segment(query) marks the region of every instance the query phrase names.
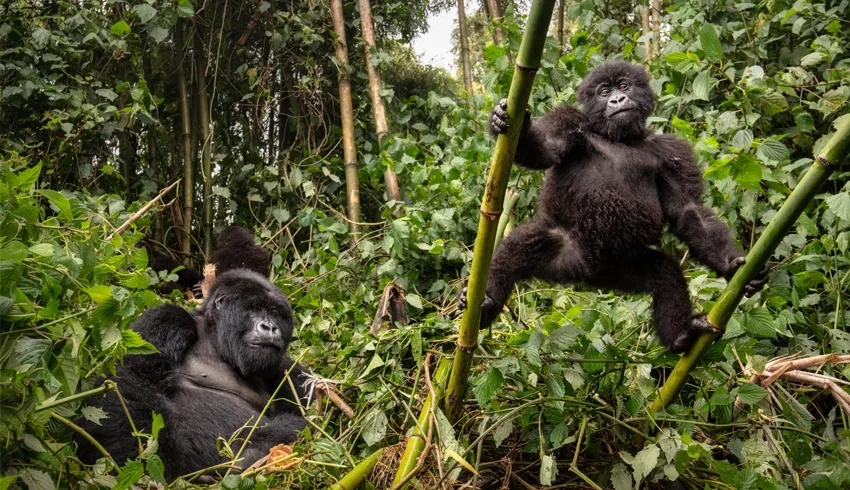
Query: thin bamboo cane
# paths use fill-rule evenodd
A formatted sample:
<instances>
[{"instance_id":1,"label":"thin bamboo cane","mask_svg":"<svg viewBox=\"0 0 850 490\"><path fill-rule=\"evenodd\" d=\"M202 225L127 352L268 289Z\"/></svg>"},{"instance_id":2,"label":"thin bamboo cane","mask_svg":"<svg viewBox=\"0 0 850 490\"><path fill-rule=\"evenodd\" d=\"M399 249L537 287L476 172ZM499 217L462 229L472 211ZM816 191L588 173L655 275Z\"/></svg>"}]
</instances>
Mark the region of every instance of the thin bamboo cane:
<instances>
[{"instance_id":1,"label":"thin bamboo cane","mask_svg":"<svg viewBox=\"0 0 850 490\"><path fill-rule=\"evenodd\" d=\"M204 254L208 261L212 253L213 243L213 207L212 184L211 155L212 139L210 125L210 117L206 75L207 65L204 54L204 46L201 34L196 27L194 50L198 103L198 123L202 149L201 158L201 165L203 185L203 210Z\"/></svg>"},{"instance_id":2,"label":"thin bamboo cane","mask_svg":"<svg viewBox=\"0 0 850 490\"><path fill-rule=\"evenodd\" d=\"M383 141L388 132L388 124L384 104L380 95L381 85L381 75L371 61L371 50L376 49L376 45L373 26L370 0L358 0L361 22L362 33L364 41L365 61L369 79L370 91L379 149L382 153L384 149ZM397 176L393 169L389 167L384 171L384 179L388 201L402 201ZM392 212L396 216L401 216L401 208Z\"/></svg>"},{"instance_id":3,"label":"thin bamboo cane","mask_svg":"<svg viewBox=\"0 0 850 490\"><path fill-rule=\"evenodd\" d=\"M408 440L403 454L392 486L394 487L405 479L409 473L415 469L426 443L425 438L428 433L431 420L431 407L435 402L430 392L421 409L417 424ZM445 358L438 364L433 385L435 397L438 403L443 396L445 384L451 363ZM400 490L404 489L408 485L403 485Z\"/></svg>"},{"instance_id":4,"label":"thin bamboo cane","mask_svg":"<svg viewBox=\"0 0 850 490\"><path fill-rule=\"evenodd\" d=\"M186 57L185 50L184 29L185 21L178 19L175 29L174 39L175 49L175 58L180 120L180 126L182 138L184 175L183 184L184 191L183 200L183 243L184 265L191 266L191 232L193 209L194 185L193 156L193 147L191 143L191 120L188 91L185 77L184 62Z\"/></svg>"},{"instance_id":5,"label":"thin bamboo cane","mask_svg":"<svg viewBox=\"0 0 850 490\"><path fill-rule=\"evenodd\" d=\"M360 208L359 182L354 133L353 108L348 62L347 46L343 13L342 0L330 0L330 8L336 37L334 41L337 58L341 64L338 79L343 139L343 147L346 183L347 212L352 238L356 242L359 238Z\"/></svg>"},{"instance_id":6,"label":"thin bamboo cane","mask_svg":"<svg viewBox=\"0 0 850 490\"><path fill-rule=\"evenodd\" d=\"M507 133L498 137L483 198L467 295L468 306L463 315L444 410L450 420L455 421L460 415L473 356L477 343L481 313L480 305L484 298L494 246L494 242L507 184L522 124L516 123L511 126ZM519 52L507 101L508 112L513 121L521 121L525 114L536 71L539 66L545 41L556 0L535 0L531 7Z\"/></svg>"},{"instance_id":7,"label":"thin bamboo cane","mask_svg":"<svg viewBox=\"0 0 850 490\"><path fill-rule=\"evenodd\" d=\"M360 486L366 479L375 467L384 449L382 448L377 450L354 467L352 470L336 483L329 487L329 490L354 490Z\"/></svg>"},{"instance_id":8,"label":"thin bamboo cane","mask_svg":"<svg viewBox=\"0 0 850 490\"><path fill-rule=\"evenodd\" d=\"M797 186L786 200L747 255L746 261L732 278L707 317L714 326L723 329L744 295L744 289L747 284L764 266L784 237L813 198L822 184L826 182L836 166L845 158L850 150L850 119L846 119L822 150ZM707 333L702 335L680 359L661 388L650 409L651 413L662 411L677 398L688 378L689 374L715 339L716 334ZM643 438L636 438L635 443L641 446Z\"/></svg>"}]
</instances>

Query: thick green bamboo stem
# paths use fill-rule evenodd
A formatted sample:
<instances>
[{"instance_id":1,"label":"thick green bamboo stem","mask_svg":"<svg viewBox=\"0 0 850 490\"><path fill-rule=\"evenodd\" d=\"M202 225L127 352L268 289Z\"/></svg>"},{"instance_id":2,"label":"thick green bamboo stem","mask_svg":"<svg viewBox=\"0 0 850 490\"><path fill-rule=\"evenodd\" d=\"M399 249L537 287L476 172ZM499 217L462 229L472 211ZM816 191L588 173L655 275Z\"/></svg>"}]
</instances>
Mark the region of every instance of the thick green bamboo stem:
<instances>
[{"instance_id":1,"label":"thick green bamboo stem","mask_svg":"<svg viewBox=\"0 0 850 490\"><path fill-rule=\"evenodd\" d=\"M708 319L714 326L723 329L744 295L744 287L764 266L784 237L813 198L818 190L827 180L834 169L847 155L850 150L850 119L846 119L823 149L797 186L784 203L747 255L746 262L735 274L708 315ZM661 388L658 396L651 405L651 413L661 411L676 399L687 380L689 374L715 338L716 334L703 334L680 359Z\"/></svg>"},{"instance_id":2,"label":"thick green bamboo stem","mask_svg":"<svg viewBox=\"0 0 850 490\"><path fill-rule=\"evenodd\" d=\"M356 242L359 237L360 207L358 168L354 133L353 110L345 28L342 0L330 0L330 8L336 37L334 41L337 58L340 64L338 77L345 171L346 182L347 212L352 238Z\"/></svg>"},{"instance_id":3,"label":"thick green bamboo stem","mask_svg":"<svg viewBox=\"0 0 850 490\"><path fill-rule=\"evenodd\" d=\"M419 459L426 444L425 438L429 430L431 410L434 400L429 392L422 407L417 424L409 438L392 486L394 487L403 481L416 467ZM433 385L435 397L438 401L442 398L451 363L445 358L438 364ZM408 485L403 485L400 490L404 489Z\"/></svg>"},{"instance_id":4,"label":"thick green bamboo stem","mask_svg":"<svg viewBox=\"0 0 850 490\"><path fill-rule=\"evenodd\" d=\"M519 199L519 194L511 190L507 190L504 202L504 207L499 220L493 249L494 247L494 251L509 230L507 228L515 207Z\"/></svg>"},{"instance_id":5,"label":"thick green bamboo stem","mask_svg":"<svg viewBox=\"0 0 850 490\"><path fill-rule=\"evenodd\" d=\"M382 448L377 450L354 467L352 470L336 483L329 487L329 490L354 490L360 486L368 477L376 465L384 450Z\"/></svg>"},{"instance_id":6,"label":"thick green bamboo stem","mask_svg":"<svg viewBox=\"0 0 850 490\"><path fill-rule=\"evenodd\" d=\"M199 107L198 105L199 125L202 149L201 166L203 182L203 219L204 241L204 253L208 261L212 253L213 229L213 207L211 161L211 144L210 117L206 74L207 66L204 54L204 47L200 32L195 32L195 47L194 52L197 88Z\"/></svg>"},{"instance_id":7,"label":"thick green bamboo stem","mask_svg":"<svg viewBox=\"0 0 850 490\"><path fill-rule=\"evenodd\" d=\"M191 231L193 211L194 184L193 159L193 146L191 142L191 119L188 92L184 69L185 51L185 43L183 34L185 21L178 19L176 24L174 37L176 73L178 93L178 101L180 116L180 126L182 141L184 175L183 216L183 226L182 230L183 236L182 248L184 265L191 266Z\"/></svg>"},{"instance_id":8,"label":"thick green bamboo stem","mask_svg":"<svg viewBox=\"0 0 850 490\"><path fill-rule=\"evenodd\" d=\"M511 126L507 133L498 137L483 198L467 294L468 306L463 315L444 410L450 420L455 421L460 415L473 356L477 343L481 313L480 305L484 298L494 246L494 242L507 184L522 124L516 123ZM525 114L536 71L539 65L556 0L534 0L528 18L526 28L517 58L507 102L508 112L513 121L521 121Z\"/></svg>"}]
</instances>

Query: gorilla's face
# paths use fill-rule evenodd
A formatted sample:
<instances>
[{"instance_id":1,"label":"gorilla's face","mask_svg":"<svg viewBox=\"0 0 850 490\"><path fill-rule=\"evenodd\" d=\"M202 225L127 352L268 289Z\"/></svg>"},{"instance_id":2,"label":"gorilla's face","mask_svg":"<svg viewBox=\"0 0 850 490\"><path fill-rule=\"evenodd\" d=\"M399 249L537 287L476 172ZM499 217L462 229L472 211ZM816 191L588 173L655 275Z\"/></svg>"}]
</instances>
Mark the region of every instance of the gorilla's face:
<instances>
[{"instance_id":1,"label":"gorilla's face","mask_svg":"<svg viewBox=\"0 0 850 490\"><path fill-rule=\"evenodd\" d=\"M646 136L645 121L654 108L654 95L648 84L649 80L645 68L625 62L611 62L599 66L590 72L579 87L578 98L590 120L593 131L614 141L622 141L630 138Z\"/></svg>"},{"instance_id":2,"label":"gorilla's face","mask_svg":"<svg viewBox=\"0 0 850 490\"><path fill-rule=\"evenodd\" d=\"M255 272L240 269L226 272L216 277L216 281L202 309L204 315L206 335L212 336L219 353L226 362L235 368L244 376L249 376L277 368L281 363L291 338L293 321L290 305L284 294L266 279Z\"/></svg>"}]
</instances>

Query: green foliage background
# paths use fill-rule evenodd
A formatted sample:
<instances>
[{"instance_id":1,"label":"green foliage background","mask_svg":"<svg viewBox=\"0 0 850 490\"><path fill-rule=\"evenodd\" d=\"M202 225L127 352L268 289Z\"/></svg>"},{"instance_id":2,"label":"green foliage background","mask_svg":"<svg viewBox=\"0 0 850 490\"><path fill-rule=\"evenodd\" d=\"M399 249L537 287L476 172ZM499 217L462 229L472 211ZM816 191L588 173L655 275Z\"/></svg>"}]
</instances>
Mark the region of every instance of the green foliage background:
<instances>
[{"instance_id":1,"label":"green foliage background","mask_svg":"<svg viewBox=\"0 0 850 490\"><path fill-rule=\"evenodd\" d=\"M356 413L351 420L329 405L296 449L308 458L296 470L270 477L224 479L224 488L317 488L333 482L372 450L404 441L425 395L422 363L428 352L450 352L456 332L455 294L466 276L492 143L482 131L490 106L507 93L512 68L506 50L517 51L526 7L506 2L507 47L493 46L488 29L472 29L477 92L470 111L456 81L444 72L419 65L406 45L427 27L426 14L455 5L417 0L373 2L379 49L372 57L383 74L392 138L379 149L373 130L356 3L345 3L350 65L341 67L334 55L326 1L192 3L188 0L38 2L18 0L0 7L0 436L0 488L128 487L142 477L160 481L153 433L138 462L118 462L124 469L117 481L106 462L90 470L76 461L69 430L50 415L100 417L78 401L39 411L38 404L86 391L127 354L150 352L152 347L126 328L142 310L165 300L149 289L165 278L151 272L142 244L158 216L164 222L163 244L176 249L173 206L157 207L119 236L111 233L160 189L182 176L174 62L186 48L174 46L172 35L178 18L201 25L214 89L212 95L215 225L239 224L253 227L273 256L273 279L293 301L297 338L290 352L318 374L334 380ZM620 490L679 477L691 488L838 489L850 487L850 421L826 391L790 384L769 392L748 382L744 368L760 370L770 358L789 354L850 353L850 193L846 161L776 251L769 289L744 302L679 399L657 423L663 430L641 448L631 448L631 435L652 417L645 408L677 357L663 352L652 331L649 298L534 283L521 285L493 331L482 332L471 398L462 421L453 427L438 414L439 445L462 454L481 471L482 486L505 478L500 465L484 464L509 458L519 479L547 485L579 481L569 470L581 426L585 433L577 466L603 487ZM707 201L730 226L741 249L749 249L843 116L850 117L850 4L846 1L672 1L662 6L662 53L647 60L636 2L567 2L569 41L564 50L550 37L529 106L537 116L559 103L574 104L579 79L603 60L621 58L648 65L659 101L650 127L690 139L708 183ZM352 73L365 233L357 245L350 243L345 219L336 75L339 69ZM380 293L391 279L404 286L411 324L368 335ZM707 309L726 283L687 258L684 247L666 238L662 248L681 257L695 305ZM519 222L532 216L542 174L514 169L510 187L520 193ZM417 479L427 489L445 474L459 485L474 478L448 456L442 469L430 464ZM384 201L382 174L391 165L404 192L403 215L394 218ZM158 172L152 172L146 138L152 133L160 156ZM847 365L825 366L822 372L850 382ZM192 246L197 267L204 261L200 246ZM269 130L269 112L277 114L277 129ZM736 396L747 408L735 414ZM482 446L469 447L483 433Z\"/></svg>"}]
</instances>

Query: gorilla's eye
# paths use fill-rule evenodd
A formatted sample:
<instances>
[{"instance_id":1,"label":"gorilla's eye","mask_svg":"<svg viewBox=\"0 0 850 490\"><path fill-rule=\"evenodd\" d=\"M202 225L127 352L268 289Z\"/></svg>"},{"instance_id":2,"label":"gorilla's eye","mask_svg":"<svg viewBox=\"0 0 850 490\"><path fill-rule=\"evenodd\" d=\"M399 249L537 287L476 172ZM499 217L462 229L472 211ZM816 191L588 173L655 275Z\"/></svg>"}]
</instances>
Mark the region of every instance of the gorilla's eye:
<instances>
[{"instance_id":1,"label":"gorilla's eye","mask_svg":"<svg viewBox=\"0 0 850 490\"><path fill-rule=\"evenodd\" d=\"M628 87L629 89L629 84L626 82L621 82L619 86L620 91L621 90L626 90Z\"/></svg>"},{"instance_id":2,"label":"gorilla's eye","mask_svg":"<svg viewBox=\"0 0 850 490\"><path fill-rule=\"evenodd\" d=\"M606 87L607 88L602 88L600 92L601 95L605 96L609 95L610 91L610 89Z\"/></svg>"}]
</instances>

